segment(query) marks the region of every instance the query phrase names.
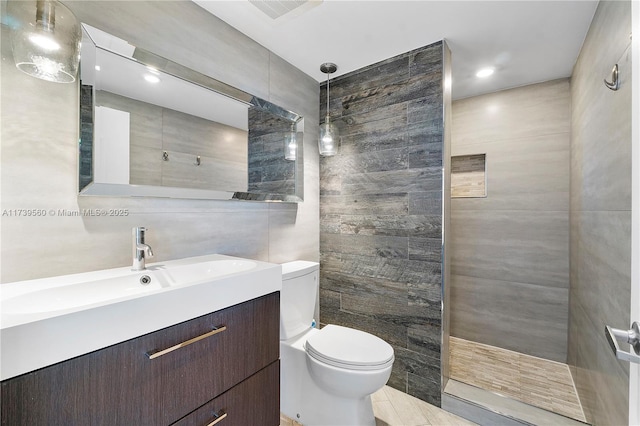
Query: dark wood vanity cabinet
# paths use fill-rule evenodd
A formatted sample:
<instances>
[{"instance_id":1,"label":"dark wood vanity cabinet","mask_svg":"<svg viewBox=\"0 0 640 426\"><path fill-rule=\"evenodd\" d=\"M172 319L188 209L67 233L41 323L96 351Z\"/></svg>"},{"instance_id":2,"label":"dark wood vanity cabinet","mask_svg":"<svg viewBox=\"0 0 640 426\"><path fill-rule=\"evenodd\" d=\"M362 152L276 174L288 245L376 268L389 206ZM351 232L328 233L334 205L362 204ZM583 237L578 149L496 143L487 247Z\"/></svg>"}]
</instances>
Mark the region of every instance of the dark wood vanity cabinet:
<instances>
[{"instance_id":1,"label":"dark wood vanity cabinet","mask_svg":"<svg viewBox=\"0 0 640 426\"><path fill-rule=\"evenodd\" d=\"M91 353L4 381L1 385L1 425L83 425L208 425L219 419L217 425L279 425L279 292L268 295L200 317Z\"/></svg>"},{"instance_id":2,"label":"dark wood vanity cabinet","mask_svg":"<svg viewBox=\"0 0 640 426\"><path fill-rule=\"evenodd\" d=\"M279 390L272 387L273 383L279 383L279 363L273 363L252 376L211 401L177 422L174 426L198 426L211 425L217 419L220 426L250 426L273 425L278 423L273 423L273 406L279 407ZM277 421L279 422L279 412Z\"/></svg>"}]
</instances>

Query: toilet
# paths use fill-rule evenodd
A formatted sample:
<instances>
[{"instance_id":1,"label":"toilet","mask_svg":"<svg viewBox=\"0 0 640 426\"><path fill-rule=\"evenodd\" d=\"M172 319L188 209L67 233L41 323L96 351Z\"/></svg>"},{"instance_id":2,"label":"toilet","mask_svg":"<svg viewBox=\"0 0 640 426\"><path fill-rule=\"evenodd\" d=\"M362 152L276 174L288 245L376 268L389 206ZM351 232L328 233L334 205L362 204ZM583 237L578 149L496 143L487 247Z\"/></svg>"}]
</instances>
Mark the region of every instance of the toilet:
<instances>
[{"instance_id":1,"label":"toilet","mask_svg":"<svg viewBox=\"0 0 640 426\"><path fill-rule=\"evenodd\" d=\"M394 358L393 348L385 341L369 333L337 325L327 325L321 329L315 328L314 312L318 295L319 281L319 264L315 262L296 261L282 264L282 277L283 281L280 302L281 412L306 426L347 426L376 425L370 396L385 385L390 376Z\"/></svg>"}]
</instances>

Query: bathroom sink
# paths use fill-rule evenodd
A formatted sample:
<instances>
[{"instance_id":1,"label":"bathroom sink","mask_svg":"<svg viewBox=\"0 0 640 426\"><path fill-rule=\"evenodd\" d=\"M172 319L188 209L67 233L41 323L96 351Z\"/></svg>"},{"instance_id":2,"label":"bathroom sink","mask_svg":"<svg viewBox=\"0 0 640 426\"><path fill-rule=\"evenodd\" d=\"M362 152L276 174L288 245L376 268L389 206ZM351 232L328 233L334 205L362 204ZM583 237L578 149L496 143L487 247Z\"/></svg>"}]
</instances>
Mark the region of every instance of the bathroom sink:
<instances>
[{"instance_id":1,"label":"bathroom sink","mask_svg":"<svg viewBox=\"0 0 640 426\"><path fill-rule=\"evenodd\" d=\"M219 277L253 269L257 266L256 262L243 259L220 259L207 261L190 263L182 265L181 262L153 264L143 271L124 271L124 274L109 278L90 280L82 282L42 288L13 297L2 298L2 315L19 315L68 310L72 308L89 306L107 301L115 301L132 296L142 296L151 292L172 286L183 286L210 280Z\"/></svg>"},{"instance_id":2,"label":"bathroom sink","mask_svg":"<svg viewBox=\"0 0 640 426\"><path fill-rule=\"evenodd\" d=\"M253 269L259 265L256 261L224 256L208 259L212 256L207 256L160 263L149 264L146 270L135 271L125 268L93 272L3 285L2 310L3 320L11 320L6 316L15 315L25 315L69 310L75 308L81 308L144 296L153 292L174 287L186 286L215 280L221 277ZM21 294L11 295L12 286L17 287Z\"/></svg>"},{"instance_id":3,"label":"bathroom sink","mask_svg":"<svg viewBox=\"0 0 640 426\"><path fill-rule=\"evenodd\" d=\"M0 381L81 355L280 290L282 285L280 265L221 255L202 256L147 264L147 270L133 271L127 267L11 283L1 284L0 329L1 352Z\"/></svg>"},{"instance_id":4,"label":"bathroom sink","mask_svg":"<svg viewBox=\"0 0 640 426\"><path fill-rule=\"evenodd\" d=\"M151 271L145 271L107 279L83 282L42 289L2 300L2 315L16 315L58 311L95 304L105 300L115 300L133 295L138 295L161 289L163 280L166 287L166 280ZM144 274L150 281L146 284L140 283Z\"/></svg>"},{"instance_id":5,"label":"bathroom sink","mask_svg":"<svg viewBox=\"0 0 640 426\"><path fill-rule=\"evenodd\" d=\"M153 271L158 271L162 273L172 285L178 285L206 280L252 269L256 267L256 262L250 260L240 259L232 260L221 260L202 262L181 266L176 266L164 269L153 267Z\"/></svg>"}]
</instances>

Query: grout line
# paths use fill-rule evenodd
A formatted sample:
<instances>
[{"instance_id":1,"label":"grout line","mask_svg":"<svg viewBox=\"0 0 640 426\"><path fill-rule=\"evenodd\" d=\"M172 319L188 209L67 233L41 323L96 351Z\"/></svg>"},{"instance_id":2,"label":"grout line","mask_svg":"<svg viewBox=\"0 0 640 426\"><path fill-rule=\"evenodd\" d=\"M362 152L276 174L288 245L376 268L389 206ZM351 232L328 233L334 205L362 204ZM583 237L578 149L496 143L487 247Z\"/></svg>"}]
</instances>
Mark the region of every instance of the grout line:
<instances>
[{"instance_id":1,"label":"grout line","mask_svg":"<svg viewBox=\"0 0 640 426\"><path fill-rule=\"evenodd\" d=\"M524 282L520 281L504 280L500 279L477 276L465 274L461 274L451 273L452 277L453 275L462 277L473 278L504 283L512 284L520 284L524 285L541 287L546 288L561 290L565 290L569 291L571 289L567 287L560 287L551 285L532 283Z\"/></svg>"}]
</instances>

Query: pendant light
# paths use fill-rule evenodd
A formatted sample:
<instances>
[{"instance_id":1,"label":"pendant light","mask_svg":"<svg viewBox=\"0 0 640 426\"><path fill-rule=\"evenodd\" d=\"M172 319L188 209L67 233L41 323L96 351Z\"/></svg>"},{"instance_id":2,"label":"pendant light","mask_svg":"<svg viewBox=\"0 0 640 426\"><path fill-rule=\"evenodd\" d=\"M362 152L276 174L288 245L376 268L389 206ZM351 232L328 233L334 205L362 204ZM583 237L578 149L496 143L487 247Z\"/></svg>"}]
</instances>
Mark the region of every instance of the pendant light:
<instances>
[{"instance_id":1,"label":"pendant light","mask_svg":"<svg viewBox=\"0 0 640 426\"><path fill-rule=\"evenodd\" d=\"M327 105L325 121L324 123L320 125L319 148L320 155L325 156L333 156L337 154L339 149L340 143L339 133L337 127L330 122L329 105L329 74L333 73L337 70L337 66L332 63L325 63L320 66L320 70L327 75Z\"/></svg>"},{"instance_id":2,"label":"pendant light","mask_svg":"<svg viewBox=\"0 0 640 426\"><path fill-rule=\"evenodd\" d=\"M296 160L297 152L296 127L296 123L292 123L290 131L285 134L284 142L285 160L294 161Z\"/></svg>"},{"instance_id":3,"label":"pendant light","mask_svg":"<svg viewBox=\"0 0 640 426\"><path fill-rule=\"evenodd\" d=\"M12 49L15 63L18 69L32 76L52 82L70 83L75 82L78 68L81 37L80 25L71 11L57 0L37 0L34 8L34 2L21 0L9 0L8 5L8 13L11 17L11 35Z\"/></svg>"}]
</instances>

